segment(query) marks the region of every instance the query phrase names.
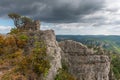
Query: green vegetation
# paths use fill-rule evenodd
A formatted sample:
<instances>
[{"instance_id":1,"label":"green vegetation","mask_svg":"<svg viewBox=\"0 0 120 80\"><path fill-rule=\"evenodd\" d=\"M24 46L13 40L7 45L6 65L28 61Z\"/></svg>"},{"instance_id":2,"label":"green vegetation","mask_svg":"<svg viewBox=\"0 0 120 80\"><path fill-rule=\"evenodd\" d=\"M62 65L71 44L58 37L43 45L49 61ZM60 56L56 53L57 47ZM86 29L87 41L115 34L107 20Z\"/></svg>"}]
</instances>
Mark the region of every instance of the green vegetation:
<instances>
[{"instance_id":1,"label":"green vegetation","mask_svg":"<svg viewBox=\"0 0 120 80\"><path fill-rule=\"evenodd\" d=\"M111 58L112 56L112 63L111 61L112 65L113 66L111 66L114 73L116 79L119 80L120 78L120 55L118 54L112 54Z\"/></svg>"},{"instance_id":2,"label":"green vegetation","mask_svg":"<svg viewBox=\"0 0 120 80\"><path fill-rule=\"evenodd\" d=\"M68 39L74 40L82 43L86 45L90 48L95 49L93 50L97 53L96 54L100 53L99 51L101 50L99 46L101 46L105 52L106 53L112 55L110 56L111 58L111 70L113 71L114 75L116 78L116 80L120 80L120 36L108 36L96 35L98 36L90 35L83 36L77 35L76 36L70 35L58 35L57 38L58 42L59 41L63 40Z\"/></svg>"},{"instance_id":3,"label":"green vegetation","mask_svg":"<svg viewBox=\"0 0 120 80\"><path fill-rule=\"evenodd\" d=\"M40 80L44 77L45 78L48 73L50 66L50 61L47 54L46 53L46 46L44 42L40 40L39 41L36 36L31 36L28 31L27 33L25 29L24 31L25 26L28 25L34 24L34 21L31 19L27 17L19 15L20 14L12 13L8 14L8 16L14 21L14 25L17 27L11 29L10 33L7 35L0 35L0 70L3 71L2 75L0 75L0 80ZM32 38L32 43L31 41Z\"/></svg>"},{"instance_id":4,"label":"green vegetation","mask_svg":"<svg viewBox=\"0 0 120 80\"><path fill-rule=\"evenodd\" d=\"M73 35L75 36L71 35L57 35L57 39L58 41L65 40L74 40L82 43L86 45L90 48L96 47L100 46L105 49L113 52L114 53L119 53L120 55L120 36L114 36L110 35L112 36L97 35L83 35L85 36L79 35Z\"/></svg>"},{"instance_id":5,"label":"green vegetation","mask_svg":"<svg viewBox=\"0 0 120 80\"><path fill-rule=\"evenodd\" d=\"M27 45L29 38L26 34L24 34L20 33L22 34L17 34L16 39L17 37L16 41L17 45L19 48L23 48Z\"/></svg>"},{"instance_id":6,"label":"green vegetation","mask_svg":"<svg viewBox=\"0 0 120 80\"><path fill-rule=\"evenodd\" d=\"M59 69L58 72L60 74L57 74L55 80L74 80L76 79L72 76L74 75L72 75L63 69Z\"/></svg>"},{"instance_id":7,"label":"green vegetation","mask_svg":"<svg viewBox=\"0 0 120 80\"><path fill-rule=\"evenodd\" d=\"M19 31L17 28L12 28L9 34L17 34Z\"/></svg>"},{"instance_id":8,"label":"green vegetation","mask_svg":"<svg viewBox=\"0 0 120 80\"><path fill-rule=\"evenodd\" d=\"M28 17L22 16L16 13L9 13L8 16L13 20L14 24L16 27L16 28L20 28L28 23L29 24L30 24L34 21L32 19Z\"/></svg>"},{"instance_id":9,"label":"green vegetation","mask_svg":"<svg viewBox=\"0 0 120 80\"><path fill-rule=\"evenodd\" d=\"M19 61L21 62L17 62L17 67L16 71L21 71L19 72L26 75L26 76L30 73L27 71L33 72L33 73L38 75L39 76L43 75L45 77L48 72L49 68L50 68L50 64L48 59L46 59L47 55L46 54L46 48L44 47L39 48L41 47L37 48L39 47L35 47L33 50L33 52L31 54L24 57ZM42 44L38 46L44 45Z\"/></svg>"},{"instance_id":10,"label":"green vegetation","mask_svg":"<svg viewBox=\"0 0 120 80\"><path fill-rule=\"evenodd\" d=\"M14 21L14 25L17 27L21 26L20 25L20 20L21 16L18 14L14 13L11 13L7 15Z\"/></svg>"},{"instance_id":11,"label":"green vegetation","mask_svg":"<svg viewBox=\"0 0 120 80\"><path fill-rule=\"evenodd\" d=\"M23 34L19 36L19 40L26 41L29 39L27 35Z\"/></svg>"},{"instance_id":12,"label":"green vegetation","mask_svg":"<svg viewBox=\"0 0 120 80\"><path fill-rule=\"evenodd\" d=\"M32 23L33 22L32 19L31 19L27 17L23 16L21 19L21 20L23 24Z\"/></svg>"},{"instance_id":13,"label":"green vegetation","mask_svg":"<svg viewBox=\"0 0 120 80\"><path fill-rule=\"evenodd\" d=\"M62 61L62 69L60 69L58 70L58 74L56 75L55 80L76 80L74 76L73 75L69 73L68 68L68 66L64 63L66 62Z\"/></svg>"},{"instance_id":14,"label":"green vegetation","mask_svg":"<svg viewBox=\"0 0 120 80\"><path fill-rule=\"evenodd\" d=\"M27 33L23 32L17 32L16 29L11 30L12 32L13 33L17 33L13 35L10 34L6 36L0 35L0 68L8 67L7 70L7 72L3 74L1 80L39 80L43 77L47 77L46 76L49 70L50 66L50 62L46 53L46 46L43 41L34 40L33 45L33 47L31 47L29 54L25 55L26 54L25 49L29 50L25 47L29 47L29 41L31 36L28 36Z\"/></svg>"}]
</instances>

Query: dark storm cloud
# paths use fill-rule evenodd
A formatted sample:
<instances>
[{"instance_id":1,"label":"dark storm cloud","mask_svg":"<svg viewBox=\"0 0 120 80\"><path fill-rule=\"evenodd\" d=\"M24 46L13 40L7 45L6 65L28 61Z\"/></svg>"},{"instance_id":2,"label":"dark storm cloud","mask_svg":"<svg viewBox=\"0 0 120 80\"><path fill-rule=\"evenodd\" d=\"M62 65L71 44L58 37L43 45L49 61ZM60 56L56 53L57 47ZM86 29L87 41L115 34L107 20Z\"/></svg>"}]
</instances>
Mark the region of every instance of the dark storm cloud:
<instances>
[{"instance_id":1,"label":"dark storm cloud","mask_svg":"<svg viewBox=\"0 0 120 80\"><path fill-rule=\"evenodd\" d=\"M0 17L7 16L8 13L14 12L19 13L26 16L29 16L35 19L40 19L42 21L48 22L63 23L72 22L76 22L80 21L81 18L86 15L89 14L93 13L101 9L104 5L104 0L0 0Z\"/></svg>"}]
</instances>

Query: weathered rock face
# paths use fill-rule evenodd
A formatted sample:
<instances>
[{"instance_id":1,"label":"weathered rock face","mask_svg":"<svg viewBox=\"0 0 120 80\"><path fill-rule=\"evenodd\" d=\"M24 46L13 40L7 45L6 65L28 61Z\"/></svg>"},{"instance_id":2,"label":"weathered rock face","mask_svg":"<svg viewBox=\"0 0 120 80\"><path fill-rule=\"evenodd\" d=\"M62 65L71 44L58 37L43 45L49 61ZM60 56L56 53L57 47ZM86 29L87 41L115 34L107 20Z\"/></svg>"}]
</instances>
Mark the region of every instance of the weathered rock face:
<instances>
[{"instance_id":1,"label":"weathered rock face","mask_svg":"<svg viewBox=\"0 0 120 80\"><path fill-rule=\"evenodd\" d=\"M29 39L26 44L22 47L23 51L22 51L24 55L29 55L32 51L33 53L33 49L36 48L36 44L37 44L40 46L38 47L42 46L38 44L40 43L41 43L46 46L47 52L46 50L47 55L46 57L48 61L49 59L50 64L50 68L47 75L46 76L40 75L38 79L36 80L54 80L54 79L56 76L58 69L61 68L61 48L59 46L57 40L56 42L56 38L53 30L49 30L43 31L37 30L35 31L29 31L21 32L20 34L24 35L28 35L27 36ZM9 72L12 68L11 66L6 67L6 64L5 66L1 66L0 64L0 80L1 80L1 78L4 74ZM28 80L32 80L33 80L32 76L30 79L28 77ZM24 80L20 78L19 80ZM19 46L18 44L17 46Z\"/></svg>"},{"instance_id":2,"label":"weathered rock face","mask_svg":"<svg viewBox=\"0 0 120 80\"><path fill-rule=\"evenodd\" d=\"M51 63L51 67L48 74L47 78L44 80L54 80L55 77L59 68L61 68L61 49L58 44L57 40L56 42L56 38L54 32L55 31L49 30L41 32L42 33L41 37L45 42L47 46L47 54L52 58Z\"/></svg>"},{"instance_id":3,"label":"weathered rock face","mask_svg":"<svg viewBox=\"0 0 120 80\"><path fill-rule=\"evenodd\" d=\"M58 46L58 41L57 43L56 38L53 30L48 30L44 31L36 30L37 31L32 31L24 32L22 33L28 35L29 39L27 43L24 47L23 50L24 50L23 52L27 55L31 53L33 48L35 48L35 42L44 42L47 48L47 51L48 57L46 58L50 58L50 64L51 66L47 75L45 78L40 78L40 80L54 80L54 79L56 76L58 69L61 68L61 60L66 66L67 64L68 68L69 73L70 73L76 77L76 80L114 80L113 78L109 79L109 76L112 77L112 73L110 71L110 59L108 55L102 53L104 53L103 51L96 54L95 51L92 50L87 48L86 46L78 42L76 42L71 40L61 41ZM5 69L5 71L8 71L8 69ZM1 76L2 72L0 72L0 76Z\"/></svg>"},{"instance_id":4,"label":"weathered rock face","mask_svg":"<svg viewBox=\"0 0 120 80\"><path fill-rule=\"evenodd\" d=\"M59 43L60 46L63 51L61 55L62 55L62 60L68 67L69 72L78 78L76 79L78 80L109 80L110 65L110 61L109 56L108 56L104 54L95 54L94 51L89 49L85 46L80 43L74 41L68 40L64 41L63 41Z\"/></svg>"},{"instance_id":5,"label":"weathered rock face","mask_svg":"<svg viewBox=\"0 0 120 80\"><path fill-rule=\"evenodd\" d=\"M46 78L43 79L46 80L54 80L55 77L59 68L61 68L61 48L59 46L57 40L56 42L56 38L53 30L48 30L44 31L38 31L32 32L34 31L30 32L27 32L27 34L31 39L30 38L29 43L26 47L26 50L28 50L24 52L28 53L27 52L28 51L29 51L28 54L29 53L31 49L30 48L34 47L34 42L37 41L37 42L42 41L46 44L47 49L47 53L50 59L50 64L51 66L49 70L48 74Z\"/></svg>"},{"instance_id":6,"label":"weathered rock face","mask_svg":"<svg viewBox=\"0 0 120 80\"><path fill-rule=\"evenodd\" d=\"M29 30L33 31L40 30L40 21L39 20L35 20L35 21L31 23L27 23L23 25L20 29L25 30L31 31Z\"/></svg>"}]
</instances>

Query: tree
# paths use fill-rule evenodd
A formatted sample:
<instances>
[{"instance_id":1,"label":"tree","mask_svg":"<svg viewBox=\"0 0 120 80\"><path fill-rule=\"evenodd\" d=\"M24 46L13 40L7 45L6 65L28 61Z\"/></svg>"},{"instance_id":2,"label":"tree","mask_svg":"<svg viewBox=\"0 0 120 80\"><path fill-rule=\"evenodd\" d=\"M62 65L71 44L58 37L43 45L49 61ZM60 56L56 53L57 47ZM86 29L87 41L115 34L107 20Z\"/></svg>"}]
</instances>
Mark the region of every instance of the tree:
<instances>
[{"instance_id":1,"label":"tree","mask_svg":"<svg viewBox=\"0 0 120 80\"><path fill-rule=\"evenodd\" d=\"M32 23L33 22L31 18L26 17L22 17L21 19L22 21L23 26L24 25L28 23Z\"/></svg>"},{"instance_id":2,"label":"tree","mask_svg":"<svg viewBox=\"0 0 120 80\"><path fill-rule=\"evenodd\" d=\"M8 14L8 16L14 21L14 25L18 28L20 28L25 25L27 24L31 24L33 21L31 18L19 15L20 14L13 13Z\"/></svg>"},{"instance_id":3,"label":"tree","mask_svg":"<svg viewBox=\"0 0 120 80\"><path fill-rule=\"evenodd\" d=\"M21 16L18 14L14 13L11 13L7 15L14 21L14 24L17 28L20 27L21 21Z\"/></svg>"}]
</instances>

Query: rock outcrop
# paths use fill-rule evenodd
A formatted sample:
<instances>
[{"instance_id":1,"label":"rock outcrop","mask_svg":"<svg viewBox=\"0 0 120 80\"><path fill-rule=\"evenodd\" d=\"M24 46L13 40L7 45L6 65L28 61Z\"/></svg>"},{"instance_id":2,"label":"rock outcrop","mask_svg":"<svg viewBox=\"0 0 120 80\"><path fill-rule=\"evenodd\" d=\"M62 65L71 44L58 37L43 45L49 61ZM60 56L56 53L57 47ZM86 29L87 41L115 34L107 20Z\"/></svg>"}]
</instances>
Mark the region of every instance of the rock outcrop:
<instances>
[{"instance_id":1,"label":"rock outcrop","mask_svg":"<svg viewBox=\"0 0 120 80\"><path fill-rule=\"evenodd\" d=\"M51 67L46 78L44 79L47 80L54 80L55 77L59 68L61 68L61 48L59 46L57 40L56 42L56 38L53 30L46 30L48 31L43 31L39 32L42 34L40 35L41 37L45 42L47 46L47 54L52 58L50 62L51 62L50 65L51 63Z\"/></svg>"},{"instance_id":2,"label":"rock outcrop","mask_svg":"<svg viewBox=\"0 0 120 80\"><path fill-rule=\"evenodd\" d=\"M35 45L41 43L45 45L46 49L46 54L47 54L46 58L48 59L50 63L50 67L46 75L47 76L41 75L39 75L39 79L36 80L54 80L54 79L56 76L57 72L59 69L60 67L61 69L61 48L59 46L57 40L56 42L56 38L53 30L48 30L44 31L39 30L35 31L29 31L21 32L20 34L24 36L27 35L28 39L29 38L27 42L23 47L22 45L22 52L24 53L21 53L25 56L30 55L33 51L33 49L37 46ZM9 73L10 70L12 70L14 66L9 68L6 68L6 65L5 67L0 65L0 80L1 80L1 78L4 74ZM26 79L21 79L21 78L18 80L33 80L32 75L31 73L31 78L29 79L30 78ZM14 79L17 80L19 79ZM19 46L18 44L17 46ZM8 80L7 78L6 80ZM40 45L39 46L40 48Z\"/></svg>"},{"instance_id":3,"label":"rock outcrop","mask_svg":"<svg viewBox=\"0 0 120 80\"><path fill-rule=\"evenodd\" d=\"M110 60L109 56L102 51L103 52L95 53L97 52L91 49L89 49L84 45L80 43L71 40L61 41L58 46L58 41L57 43L56 38L53 30L45 30L47 31L43 31L27 32L27 34L32 37L31 38L30 41L28 45L29 46L34 45L31 43L35 42L35 41L32 36L37 37L39 38L35 40L39 41L38 42L43 40L47 47L47 54L50 56L51 60L51 67L45 80L54 80L55 77L57 73L57 71L60 67L61 69L61 61L68 66L68 69L69 73L70 73L76 77L76 80L109 80L110 66Z\"/></svg>"},{"instance_id":4,"label":"rock outcrop","mask_svg":"<svg viewBox=\"0 0 120 80\"><path fill-rule=\"evenodd\" d=\"M68 72L75 76L76 78L76 80L110 80L109 77L111 75L110 72L110 59L108 55L103 53L103 51L96 54L96 51L92 50L93 49L88 49L85 45L81 44L81 43L70 40L62 41L58 43L56 40L56 38L53 30L47 30L43 31L38 30L34 31L30 31L20 33L22 34L26 34L29 38L28 42L27 43L23 48L23 51L25 55L26 55L30 54L35 47L35 42L41 42L45 43L47 50L47 54L50 61L50 68L46 77L42 78L39 79L42 80L54 80L58 72L59 68L61 68L63 62L68 68ZM6 69L5 71L7 74L8 69ZM0 70L0 75L1 77L2 73Z\"/></svg>"},{"instance_id":5,"label":"rock outcrop","mask_svg":"<svg viewBox=\"0 0 120 80\"><path fill-rule=\"evenodd\" d=\"M27 23L20 27L18 28L20 29L29 31L33 31L40 30L40 21L38 20L36 20L30 23Z\"/></svg>"},{"instance_id":6,"label":"rock outcrop","mask_svg":"<svg viewBox=\"0 0 120 80\"><path fill-rule=\"evenodd\" d=\"M46 80L54 80L55 77L59 68L61 68L61 48L59 46L57 40L56 42L56 38L53 30L48 30L44 31L34 31L36 32L31 31L27 32L27 34L30 38L29 43L26 47L25 53L30 53L31 48L34 47L34 42L37 41L38 42L43 41L45 44L47 48L47 53L50 59L50 64L51 66L49 70L48 74L46 78L43 79ZM27 52L28 51L30 52Z\"/></svg>"},{"instance_id":7,"label":"rock outcrop","mask_svg":"<svg viewBox=\"0 0 120 80\"><path fill-rule=\"evenodd\" d=\"M63 41L59 43L60 46L63 51L62 54L62 62L68 66L68 71L72 74L77 77L77 80L109 80L110 64L110 59L108 55L104 54L95 54L93 50L88 49L88 48L80 43L70 40L65 40L67 41Z\"/></svg>"}]
</instances>

